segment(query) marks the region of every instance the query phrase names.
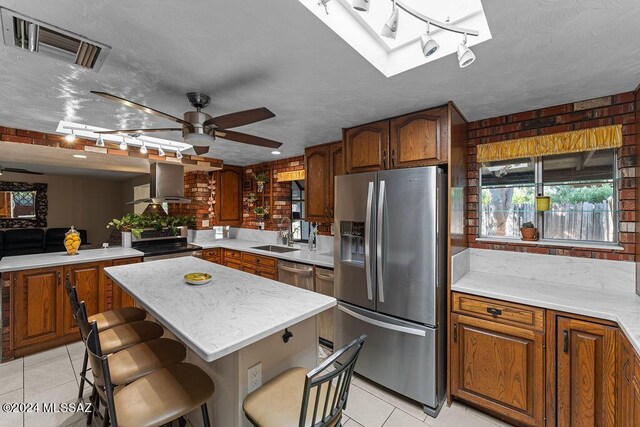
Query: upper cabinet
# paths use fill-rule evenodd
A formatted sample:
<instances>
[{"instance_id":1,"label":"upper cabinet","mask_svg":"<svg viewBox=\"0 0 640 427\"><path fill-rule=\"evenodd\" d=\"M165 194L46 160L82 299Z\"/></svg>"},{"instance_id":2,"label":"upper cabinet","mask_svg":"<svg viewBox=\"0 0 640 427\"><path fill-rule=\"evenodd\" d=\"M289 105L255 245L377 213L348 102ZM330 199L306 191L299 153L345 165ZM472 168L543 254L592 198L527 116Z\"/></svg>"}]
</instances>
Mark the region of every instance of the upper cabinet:
<instances>
[{"instance_id":1,"label":"upper cabinet","mask_svg":"<svg viewBox=\"0 0 640 427\"><path fill-rule=\"evenodd\" d=\"M425 166L447 162L447 145L443 142L447 140L447 107L441 107L392 119L390 123L390 158L391 168L401 168Z\"/></svg>"},{"instance_id":2,"label":"upper cabinet","mask_svg":"<svg viewBox=\"0 0 640 427\"><path fill-rule=\"evenodd\" d=\"M446 163L447 159L449 132L448 112L451 107L447 105L402 116L391 119L347 129L343 133L343 143L346 173L356 173L398 168L417 167Z\"/></svg>"},{"instance_id":3,"label":"upper cabinet","mask_svg":"<svg viewBox=\"0 0 640 427\"><path fill-rule=\"evenodd\" d=\"M224 165L223 170L217 171L217 184L218 196L216 206L217 225L227 226L240 226L243 220L242 209L242 190L243 172L242 167Z\"/></svg>"},{"instance_id":4,"label":"upper cabinet","mask_svg":"<svg viewBox=\"0 0 640 427\"><path fill-rule=\"evenodd\" d=\"M342 145L341 141L336 143L326 144L307 148L305 151L305 168L306 172L305 185L305 220L311 222L331 222L333 218L334 198L334 176L343 174L343 166Z\"/></svg>"}]
</instances>

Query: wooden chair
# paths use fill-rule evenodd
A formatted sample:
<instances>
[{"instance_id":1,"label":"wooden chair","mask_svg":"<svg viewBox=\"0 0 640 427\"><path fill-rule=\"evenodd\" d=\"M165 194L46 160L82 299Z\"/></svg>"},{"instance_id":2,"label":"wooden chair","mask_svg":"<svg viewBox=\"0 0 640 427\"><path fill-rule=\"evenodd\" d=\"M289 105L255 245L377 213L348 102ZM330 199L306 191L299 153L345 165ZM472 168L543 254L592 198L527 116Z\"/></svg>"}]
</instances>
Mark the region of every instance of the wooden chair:
<instances>
[{"instance_id":1,"label":"wooden chair","mask_svg":"<svg viewBox=\"0 0 640 427\"><path fill-rule=\"evenodd\" d=\"M356 361L367 336L363 335L337 351L320 365L309 372L302 368L294 368L287 370L248 395L244 400L243 407L246 417L256 427L341 427L342 412L346 407L349 389Z\"/></svg>"},{"instance_id":2,"label":"wooden chair","mask_svg":"<svg viewBox=\"0 0 640 427\"><path fill-rule=\"evenodd\" d=\"M214 391L213 381L203 370L194 365L186 363L179 363L157 370L134 381L127 385L116 386L112 380L110 357L103 354L96 322L90 324L78 313L79 325L87 335L86 345L94 377L97 402L101 401L106 407L102 425L122 426L148 427L164 425L184 416L194 410L201 409L205 427L210 427L207 403ZM87 423L91 423L91 413Z\"/></svg>"}]
</instances>

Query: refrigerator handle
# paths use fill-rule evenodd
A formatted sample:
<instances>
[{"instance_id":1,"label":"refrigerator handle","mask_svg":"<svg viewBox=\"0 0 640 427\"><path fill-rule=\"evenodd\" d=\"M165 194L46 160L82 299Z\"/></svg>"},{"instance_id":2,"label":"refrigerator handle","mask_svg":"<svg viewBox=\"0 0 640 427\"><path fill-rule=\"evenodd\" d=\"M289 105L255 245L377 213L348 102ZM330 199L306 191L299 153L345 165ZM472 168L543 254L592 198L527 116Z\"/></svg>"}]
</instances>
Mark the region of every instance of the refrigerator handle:
<instances>
[{"instance_id":1,"label":"refrigerator handle","mask_svg":"<svg viewBox=\"0 0 640 427\"><path fill-rule=\"evenodd\" d=\"M365 240L364 244L365 248L365 268L367 291L367 296L369 300L373 300L371 269L370 239L371 231L371 218L373 203L374 182L368 182L368 189L365 224L365 232L364 234Z\"/></svg>"},{"instance_id":2,"label":"refrigerator handle","mask_svg":"<svg viewBox=\"0 0 640 427\"><path fill-rule=\"evenodd\" d=\"M348 315L353 317L364 322L386 329L409 334L421 336L426 336L426 332L423 330L389 323L374 319L364 315L355 312L339 304L337 307L340 311L342 311Z\"/></svg>"},{"instance_id":3,"label":"refrigerator handle","mask_svg":"<svg viewBox=\"0 0 640 427\"><path fill-rule=\"evenodd\" d=\"M377 240L376 244L377 254L377 273L378 295L379 302L384 303L383 259L383 242L382 242L384 226L383 220L385 189L385 180L380 180L380 186L378 202L377 219Z\"/></svg>"}]
</instances>

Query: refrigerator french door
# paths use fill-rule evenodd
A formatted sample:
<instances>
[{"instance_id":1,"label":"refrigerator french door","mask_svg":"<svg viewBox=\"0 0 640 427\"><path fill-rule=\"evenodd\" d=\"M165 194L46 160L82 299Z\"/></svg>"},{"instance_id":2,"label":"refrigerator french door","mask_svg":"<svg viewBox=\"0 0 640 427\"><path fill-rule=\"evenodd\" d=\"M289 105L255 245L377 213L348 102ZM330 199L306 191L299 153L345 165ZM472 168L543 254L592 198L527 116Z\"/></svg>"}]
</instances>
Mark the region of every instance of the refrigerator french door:
<instances>
[{"instance_id":1,"label":"refrigerator french door","mask_svg":"<svg viewBox=\"0 0 640 427\"><path fill-rule=\"evenodd\" d=\"M445 174L437 166L341 176L335 178L335 217L337 234L334 241L336 292L339 304L336 316L336 343L338 347L348 343L355 333L367 333L368 337L356 367L357 372L387 387L424 404L426 413L436 415L444 398L446 365L444 349L446 302L445 282L446 260L446 193Z\"/></svg>"}]
</instances>

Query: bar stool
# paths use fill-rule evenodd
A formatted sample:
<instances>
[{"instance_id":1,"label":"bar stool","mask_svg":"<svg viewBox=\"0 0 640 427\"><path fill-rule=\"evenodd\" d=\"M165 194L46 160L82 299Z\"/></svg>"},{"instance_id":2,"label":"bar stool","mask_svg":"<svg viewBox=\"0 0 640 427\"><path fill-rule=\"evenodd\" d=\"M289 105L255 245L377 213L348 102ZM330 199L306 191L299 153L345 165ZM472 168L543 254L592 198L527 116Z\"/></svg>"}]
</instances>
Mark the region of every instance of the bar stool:
<instances>
[{"instance_id":1,"label":"bar stool","mask_svg":"<svg viewBox=\"0 0 640 427\"><path fill-rule=\"evenodd\" d=\"M114 353L143 342L158 339L164 334L164 330L158 323L141 320L137 320L109 327L107 328L103 322L106 329L100 330L99 337L103 346L105 354ZM80 305L75 287L71 286L68 276L65 285L65 286L74 318L78 324L78 313L80 313ZM85 348L83 364L79 377L81 378L79 386L78 399L82 398L85 381L92 385L92 382L88 380L86 375L88 362L88 354ZM170 351L171 359L175 358L179 354L177 349L172 348L173 344L169 344L164 343L155 343L156 347L163 347L170 346L165 351ZM108 315L104 316L95 315L91 316L98 325L98 319L115 319L119 316ZM84 308L81 313L84 317L86 321L90 321ZM83 333L81 328L81 338L86 342L86 337ZM146 352L144 349L139 351Z\"/></svg>"},{"instance_id":2,"label":"bar stool","mask_svg":"<svg viewBox=\"0 0 640 427\"><path fill-rule=\"evenodd\" d=\"M89 324L78 313L79 326L87 336L86 344L95 380L97 395L106 406L103 425L143 427L160 426L183 417L192 411L201 408L204 426L210 427L207 403L214 393L214 384L210 377L199 367L186 363L180 363L157 370L134 381L127 385L116 387L112 380L110 356L105 356L102 351L96 323ZM88 424L92 421L90 413Z\"/></svg>"},{"instance_id":3,"label":"bar stool","mask_svg":"<svg viewBox=\"0 0 640 427\"><path fill-rule=\"evenodd\" d=\"M320 365L309 372L303 368L292 368L282 373L248 395L244 400L243 409L246 417L255 427L341 427L342 412L346 407L349 388L356 362L367 335L363 335L337 351Z\"/></svg>"}]
</instances>

